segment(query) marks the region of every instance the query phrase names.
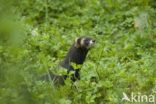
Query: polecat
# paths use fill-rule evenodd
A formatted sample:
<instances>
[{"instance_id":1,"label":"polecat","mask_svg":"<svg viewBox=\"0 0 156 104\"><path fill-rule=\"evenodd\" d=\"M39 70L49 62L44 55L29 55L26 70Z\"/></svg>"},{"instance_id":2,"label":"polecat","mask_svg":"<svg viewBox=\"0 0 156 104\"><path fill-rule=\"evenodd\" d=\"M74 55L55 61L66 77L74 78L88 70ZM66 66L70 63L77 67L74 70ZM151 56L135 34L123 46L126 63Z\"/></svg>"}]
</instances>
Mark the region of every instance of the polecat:
<instances>
[{"instance_id":1,"label":"polecat","mask_svg":"<svg viewBox=\"0 0 156 104\"><path fill-rule=\"evenodd\" d=\"M71 47L64 60L57 66L62 67L64 67L60 70L67 70L67 73L69 74L70 71L74 71L74 74L71 75L71 79L73 82L77 80L75 79L80 79L79 72L81 67L79 67L76 69L74 69L74 66L70 63L75 63L76 67L77 65L82 66L82 65L84 62L87 54L91 47L94 45L95 41L94 39L90 37L83 36L78 38L77 38ZM55 75L53 71L50 71L49 73L51 78L54 82L55 83L65 84L64 79L65 81L68 76L68 75L63 75L61 76ZM56 73L57 69L56 67L54 71L55 71ZM48 76L47 77L48 79Z\"/></svg>"}]
</instances>

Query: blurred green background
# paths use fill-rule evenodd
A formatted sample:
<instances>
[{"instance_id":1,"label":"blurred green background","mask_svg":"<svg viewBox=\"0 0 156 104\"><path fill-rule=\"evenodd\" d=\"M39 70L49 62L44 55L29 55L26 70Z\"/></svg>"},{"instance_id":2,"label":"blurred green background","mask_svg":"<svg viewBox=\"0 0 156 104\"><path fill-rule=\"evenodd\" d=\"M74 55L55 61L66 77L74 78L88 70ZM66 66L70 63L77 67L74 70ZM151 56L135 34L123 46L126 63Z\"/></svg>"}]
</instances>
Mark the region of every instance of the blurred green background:
<instances>
[{"instance_id":1,"label":"blurred green background","mask_svg":"<svg viewBox=\"0 0 156 104\"><path fill-rule=\"evenodd\" d=\"M156 0L0 0L0 104L132 104L129 102L121 101L124 91L129 97L132 92L149 95L151 94L156 95L156 89ZM80 36L89 36L96 39L96 45L89 53L81 71L81 80L74 82L74 88L68 79L65 86L57 87L52 86L51 83L36 80L47 72L48 69L56 67L64 58L75 38Z\"/></svg>"}]
</instances>

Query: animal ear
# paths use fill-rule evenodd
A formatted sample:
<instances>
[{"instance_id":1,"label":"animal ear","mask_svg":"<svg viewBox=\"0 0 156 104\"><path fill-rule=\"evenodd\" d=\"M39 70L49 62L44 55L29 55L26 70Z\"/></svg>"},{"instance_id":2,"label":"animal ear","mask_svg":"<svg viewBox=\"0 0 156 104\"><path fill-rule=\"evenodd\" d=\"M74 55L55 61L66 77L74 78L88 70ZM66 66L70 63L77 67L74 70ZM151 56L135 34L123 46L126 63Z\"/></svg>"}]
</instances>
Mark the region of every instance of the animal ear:
<instances>
[{"instance_id":1,"label":"animal ear","mask_svg":"<svg viewBox=\"0 0 156 104\"><path fill-rule=\"evenodd\" d=\"M75 41L74 47L75 46L77 48L81 47L80 46L80 38L76 38Z\"/></svg>"}]
</instances>

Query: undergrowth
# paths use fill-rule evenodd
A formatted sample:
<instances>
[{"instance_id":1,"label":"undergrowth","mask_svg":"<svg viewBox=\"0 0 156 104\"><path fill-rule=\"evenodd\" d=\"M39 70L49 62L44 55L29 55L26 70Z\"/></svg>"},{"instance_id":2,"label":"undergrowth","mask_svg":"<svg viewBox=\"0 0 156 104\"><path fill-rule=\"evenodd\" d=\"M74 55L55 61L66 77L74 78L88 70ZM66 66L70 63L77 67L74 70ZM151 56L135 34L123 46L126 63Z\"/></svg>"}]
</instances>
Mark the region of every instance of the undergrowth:
<instances>
[{"instance_id":1,"label":"undergrowth","mask_svg":"<svg viewBox=\"0 0 156 104\"><path fill-rule=\"evenodd\" d=\"M0 20L0 104L130 104L133 102L122 101L123 93L124 91L129 97L132 92L136 93L140 92L142 94L149 95L151 94L156 95L156 36L156 0L138 0L134 1L128 0L67 0L26 0L22 1L18 0L7 1L1 0L0 13L1 13ZM81 80L76 81L75 83L71 83L70 79L66 79L66 86L55 87L52 83L37 80L42 76L51 68L55 68L64 58L75 39L80 36L88 36L92 37L96 40L96 44L88 54L80 73Z\"/></svg>"}]
</instances>

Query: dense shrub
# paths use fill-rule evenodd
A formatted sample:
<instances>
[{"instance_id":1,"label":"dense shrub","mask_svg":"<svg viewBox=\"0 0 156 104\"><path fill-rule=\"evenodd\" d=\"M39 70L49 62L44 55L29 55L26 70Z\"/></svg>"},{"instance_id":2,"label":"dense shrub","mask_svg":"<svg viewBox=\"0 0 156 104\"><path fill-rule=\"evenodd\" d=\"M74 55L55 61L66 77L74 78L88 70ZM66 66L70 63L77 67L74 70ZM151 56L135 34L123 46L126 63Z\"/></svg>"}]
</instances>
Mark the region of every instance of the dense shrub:
<instances>
[{"instance_id":1,"label":"dense shrub","mask_svg":"<svg viewBox=\"0 0 156 104\"><path fill-rule=\"evenodd\" d=\"M24 1L16 0L0 0L0 14L1 12L0 21L0 104L74 104L128 104L131 102L125 102L121 100L124 92L130 95L133 92L139 92L145 94L155 94L156 88L156 30L156 4L155 0L138 0L134 1L130 0L70 0L22 0ZM46 74L48 70L57 66L60 61L64 58L75 38L84 35L92 37L96 39L96 45L89 53L81 71L81 80L77 81L73 84L70 81L70 79L66 80L66 86L54 87L52 82L46 82L37 80L43 75Z\"/></svg>"}]
</instances>

